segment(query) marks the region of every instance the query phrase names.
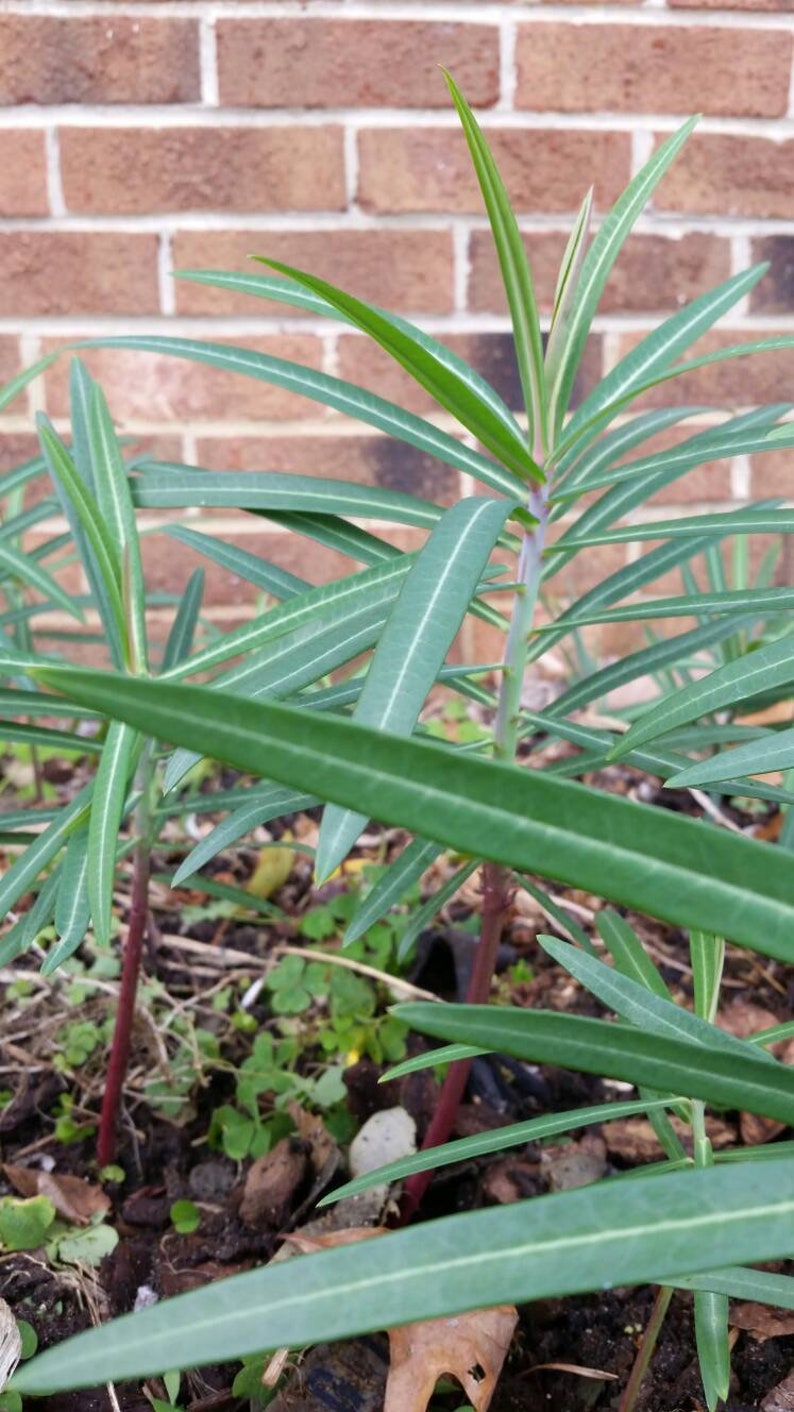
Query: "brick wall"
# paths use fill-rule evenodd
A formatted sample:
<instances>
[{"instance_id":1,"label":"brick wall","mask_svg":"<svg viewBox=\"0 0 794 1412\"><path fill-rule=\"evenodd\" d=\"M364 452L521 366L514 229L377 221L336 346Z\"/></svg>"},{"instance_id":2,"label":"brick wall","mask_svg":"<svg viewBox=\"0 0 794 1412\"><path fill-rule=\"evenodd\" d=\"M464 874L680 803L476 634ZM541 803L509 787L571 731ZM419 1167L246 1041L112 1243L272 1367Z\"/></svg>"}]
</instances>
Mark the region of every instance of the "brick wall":
<instances>
[{"instance_id":1,"label":"brick wall","mask_svg":"<svg viewBox=\"0 0 794 1412\"><path fill-rule=\"evenodd\" d=\"M705 118L628 247L610 284L579 382L585 390L660 314L754 260L770 260L771 274L732 318L732 339L791 327L794 298L794 108L792 104L792 0L656 0L605 5L436 0L0 0L0 374L77 337L108 331L174 331L238 341L342 374L425 410L426 398L360 339L307 318L171 279L174 268L199 265L242 269L251 250L289 259L419 320L474 362L514 406L518 396L503 301L477 190L437 65L449 66L482 116L519 213L547 309L569 218L591 182L602 212L663 135L698 108ZM451 500L459 490L454 473L288 393L164 359L105 351L92 356L123 431L165 456L221 468L269 468L348 475ZM666 510L790 492L791 462L782 454L697 471L680 484ZM724 365L692 378L680 396L734 407L762 399L794 399L794 355ZM6 463L30 450L30 413L40 405L65 426L65 366L0 416L0 454ZM312 578L339 567L257 523L228 523L228 529ZM177 587L196 562L186 549L152 540L146 551L153 584ZM232 620L250 594L213 570L210 580L216 617ZM612 555L579 567L579 583L614 566ZM604 651L617 645L606 631L597 642Z\"/></svg>"}]
</instances>

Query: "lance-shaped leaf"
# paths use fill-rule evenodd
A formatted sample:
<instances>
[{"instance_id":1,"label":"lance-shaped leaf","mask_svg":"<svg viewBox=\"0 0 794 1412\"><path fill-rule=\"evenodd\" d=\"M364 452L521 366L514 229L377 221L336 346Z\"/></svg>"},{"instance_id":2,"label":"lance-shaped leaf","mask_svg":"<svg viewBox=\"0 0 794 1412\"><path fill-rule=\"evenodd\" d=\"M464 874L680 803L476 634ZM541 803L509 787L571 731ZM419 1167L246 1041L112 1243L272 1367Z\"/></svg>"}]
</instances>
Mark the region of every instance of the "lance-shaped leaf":
<instances>
[{"instance_id":1,"label":"lance-shaped leaf","mask_svg":"<svg viewBox=\"0 0 794 1412\"><path fill-rule=\"evenodd\" d=\"M576 449L561 457L555 471L553 491L549 498L551 502L571 499L580 493L580 486L591 477L597 477L609 467L615 465L630 451L648 441L658 433L688 418L713 411L707 406L693 405L689 406L657 409L637 415L601 437L595 444L584 450ZM562 514L561 507L551 513ZM787 404L781 404L783 411Z\"/></svg>"},{"instance_id":2,"label":"lance-shaped leaf","mask_svg":"<svg viewBox=\"0 0 794 1412\"><path fill-rule=\"evenodd\" d=\"M749 588L722 592L681 594L671 598L649 598L621 607L587 612L575 611L566 621L568 631L580 626L623 621L664 619L674 617L696 617L705 618L729 612L733 618L782 613L794 607L794 588L775 588L763 590ZM556 632L556 624L549 624L549 632ZM545 635L545 624L536 629Z\"/></svg>"},{"instance_id":3,"label":"lance-shaped leaf","mask_svg":"<svg viewBox=\"0 0 794 1412\"><path fill-rule=\"evenodd\" d=\"M278 261L262 260L265 264L319 295L377 343L421 386L465 427L507 467L519 476L540 480L542 473L530 454L522 432L509 410L487 390L488 396L483 390L480 379L456 359L451 360L434 340L428 339L403 321L396 322L384 316L376 309L317 277Z\"/></svg>"},{"instance_id":4,"label":"lance-shaped leaf","mask_svg":"<svg viewBox=\"0 0 794 1412\"><path fill-rule=\"evenodd\" d=\"M586 256L579 279L574 307L570 316L568 335L559 362L557 375L552 391L552 428L558 431L567 410L576 373L593 318L610 272L631 229L662 177L693 130L697 119L693 117L661 145L630 183L601 224Z\"/></svg>"},{"instance_id":5,"label":"lance-shaped leaf","mask_svg":"<svg viewBox=\"0 0 794 1412\"><path fill-rule=\"evenodd\" d=\"M760 741L751 742L717 754L710 759L694 764L666 780L668 787L699 787L730 778L788 770L794 766L794 727L776 733Z\"/></svg>"},{"instance_id":6,"label":"lance-shaped leaf","mask_svg":"<svg viewBox=\"0 0 794 1412\"><path fill-rule=\"evenodd\" d=\"M189 656L201 608L205 579L204 569L197 569L192 575L185 588L165 645L161 669L164 673L176 667Z\"/></svg>"},{"instance_id":7,"label":"lance-shaped leaf","mask_svg":"<svg viewBox=\"0 0 794 1412\"><path fill-rule=\"evenodd\" d=\"M431 503L402 492L389 491L342 481L274 472L216 473L178 464L152 462L139 469L132 484L135 503L142 508L176 508L190 506L255 510L279 510L317 512L340 512L362 518L373 518L431 528L439 521L443 511Z\"/></svg>"},{"instance_id":8,"label":"lance-shaped leaf","mask_svg":"<svg viewBox=\"0 0 794 1412\"><path fill-rule=\"evenodd\" d=\"M87 430L97 510L113 545L120 573L130 665L134 671L145 671L147 666L144 580L137 527L127 474L107 404L99 385L91 383Z\"/></svg>"},{"instance_id":9,"label":"lance-shaped leaf","mask_svg":"<svg viewBox=\"0 0 794 1412\"><path fill-rule=\"evenodd\" d=\"M281 600L293 597L311 587L307 581L262 559L257 555L210 535L180 525L168 528L168 535L189 546L235 574Z\"/></svg>"},{"instance_id":10,"label":"lance-shaped leaf","mask_svg":"<svg viewBox=\"0 0 794 1412\"><path fill-rule=\"evenodd\" d=\"M52 920L61 879L61 864L57 864L44 881L33 904L5 934L0 942L0 965L4 966L8 965L31 946L41 932Z\"/></svg>"},{"instance_id":11,"label":"lance-shaped leaf","mask_svg":"<svg viewBox=\"0 0 794 1412\"><path fill-rule=\"evenodd\" d=\"M100 945L107 945L111 935L112 904L118 838L129 784L142 742L136 731L117 721L112 721L108 731L101 760L96 774L89 827L89 857L88 892L95 933Z\"/></svg>"},{"instance_id":12,"label":"lance-shaped leaf","mask_svg":"<svg viewBox=\"0 0 794 1412\"><path fill-rule=\"evenodd\" d=\"M398 960L404 961L423 932L475 871L478 865L476 860L471 860L454 871L430 896L425 903L414 912L407 926L400 936L398 950Z\"/></svg>"},{"instance_id":13,"label":"lance-shaped leaf","mask_svg":"<svg viewBox=\"0 0 794 1412\"><path fill-rule=\"evenodd\" d=\"M35 667L34 677L77 700L151 733L272 779L421 834L432 824L433 838L459 851L580 887L677 924L709 930L784 960L793 956L794 880L788 858L774 847L695 821L515 767L460 754L423 741L394 738L349 721L282 705L249 701L214 690L133 679L117 680L104 673Z\"/></svg>"},{"instance_id":14,"label":"lance-shaped leaf","mask_svg":"<svg viewBox=\"0 0 794 1412\"><path fill-rule=\"evenodd\" d=\"M200 1360L213 1363L280 1346L299 1346L510 1301L518 1303L625 1284L655 1282L719 1266L727 1245L735 1262L761 1261L793 1253L794 1162L780 1160L762 1169L728 1168L663 1175L651 1181L616 1182L448 1218L376 1239L248 1272L89 1331L33 1359L14 1377L14 1389L37 1394L152 1374Z\"/></svg>"},{"instance_id":15,"label":"lance-shaped leaf","mask_svg":"<svg viewBox=\"0 0 794 1412\"><path fill-rule=\"evenodd\" d=\"M225 371L238 372L284 388L331 407L464 471L505 494L514 496L520 483L509 470L470 448L424 419L354 384L293 362L239 347L177 337L136 334L90 340L87 346L126 347L203 363Z\"/></svg>"},{"instance_id":16,"label":"lance-shaped leaf","mask_svg":"<svg viewBox=\"0 0 794 1412\"><path fill-rule=\"evenodd\" d=\"M511 507L493 499L474 498L461 501L447 512L412 565L376 648L354 715L356 722L399 735L410 735L462 621ZM317 846L316 875L325 879L341 864L366 823L366 815L330 805L325 812Z\"/></svg>"},{"instance_id":17,"label":"lance-shaped leaf","mask_svg":"<svg viewBox=\"0 0 794 1412\"><path fill-rule=\"evenodd\" d=\"M101 753L102 745L97 739L51 728L33 726L13 721L0 720L0 740L29 744L34 746L49 747L65 753L90 754Z\"/></svg>"},{"instance_id":18,"label":"lance-shaped leaf","mask_svg":"<svg viewBox=\"0 0 794 1412\"><path fill-rule=\"evenodd\" d=\"M613 959L616 969L623 975L634 980L664 1000L671 1000L670 991L657 968L648 955L639 937L626 920L612 909L606 908L599 913L598 920L599 933Z\"/></svg>"},{"instance_id":19,"label":"lance-shaped leaf","mask_svg":"<svg viewBox=\"0 0 794 1412\"><path fill-rule=\"evenodd\" d=\"M61 877L55 904L54 921L59 937L58 944L49 952L42 966L42 974L52 974L60 964L71 956L83 940L90 922L90 906L88 894L89 847L89 830L86 824L69 837L61 870Z\"/></svg>"},{"instance_id":20,"label":"lance-shaped leaf","mask_svg":"<svg viewBox=\"0 0 794 1412\"><path fill-rule=\"evenodd\" d=\"M15 548L10 544L0 540L0 573L5 576L14 578L21 584L35 588L47 599L60 606L72 617L76 618L82 623L85 619L82 610L75 602L74 597L66 592L52 575L30 556Z\"/></svg>"},{"instance_id":21,"label":"lance-shaped leaf","mask_svg":"<svg viewBox=\"0 0 794 1412\"><path fill-rule=\"evenodd\" d=\"M0 411L9 405L35 378L39 376L54 362L58 355L57 353L52 353L39 360L7 382L0 390Z\"/></svg>"},{"instance_id":22,"label":"lance-shaped leaf","mask_svg":"<svg viewBox=\"0 0 794 1412\"><path fill-rule=\"evenodd\" d=\"M515 350L525 407L528 415L531 441L546 445L547 402L543 346L534 284L522 237L501 176L483 133L470 107L449 73L443 72L463 130L486 208L510 312ZM537 473L533 478L542 479Z\"/></svg>"},{"instance_id":23,"label":"lance-shaped leaf","mask_svg":"<svg viewBox=\"0 0 794 1412\"><path fill-rule=\"evenodd\" d=\"M428 1002L411 1002L394 1007L394 1013L415 1029L440 1039L472 1043L530 1062L549 1063L587 1073L594 1073L726 1106L777 1117L787 1124L794 1109L794 1074L787 1066L761 1058L753 1047L746 1044L741 1052L637 1028L558 1012L469 1005L439 1005ZM657 998L639 987L649 1003Z\"/></svg>"},{"instance_id":24,"label":"lance-shaped leaf","mask_svg":"<svg viewBox=\"0 0 794 1412\"><path fill-rule=\"evenodd\" d=\"M0 917L4 917L20 898L35 881L64 845L72 832L84 822L87 816L93 785L87 785L66 807L59 811L56 817L5 873L0 881Z\"/></svg>"},{"instance_id":25,"label":"lance-shaped leaf","mask_svg":"<svg viewBox=\"0 0 794 1412\"><path fill-rule=\"evenodd\" d=\"M593 205L594 188L591 187L586 194L566 246L558 275L545 358L546 384L554 385L560 362L563 355L577 296L579 281L589 242Z\"/></svg>"},{"instance_id":26,"label":"lance-shaped leaf","mask_svg":"<svg viewBox=\"0 0 794 1412\"><path fill-rule=\"evenodd\" d=\"M272 785L268 790L247 790L240 793L240 805L230 816L215 827L184 859L173 878L173 886L178 886L193 875L207 862L256 827L287 814L301 811L314 806L319 802L315 796L300 793Z\"/></svg>"},{"instance_id":27,"label":"lance-shaped leaf","mask_svg":"<svg viewBox=\"0 0 794 1412\"><path fill-rule=\"evenodd\" d=\"M786 534L794 532L794 510L749 507L745 510L690 516L676 520L652 521L581 535L577 534L549 546L546 552L552 556L590 546L611 543L626 543L662 539L680 539L695 538L709 532L739 535L758 533Z\"/></svg>"},{"instance_id":28,"label":"lance-shaped leaf","mask_svg":"<svg viewBox=\"0 0 794 1412\"><path fill-rule=\"evenodd\" d=\"M547 1138L583 1127L645 1112L664 1105L664 1099L649 1100L634 1099L611 1103L605 1103L542 1117L480 1133L470 1137L448 1142L436 1148L428 1148L391 1162L339 1187L319 1201L318 1206L323 1207L381 1184L401 1181L414 1173L441 1168L459 1162L469 1162L481 1156L513 1147L541 1141Z\"/></svg>"},{"instance_id":29,"label":"lance-shaped leaf","mask_svg":"<svg viewBox=\"0 0 794 1412\"><path fill-rule=\"evenodd\" d=\"M643 984L621 973L594 957L586 955L571 944L549 936L538 936L539 941L544 950L608 1008L646 1032L685 1040L713 1049L717 1048L735 1056L739 1063L747 1056L765 1055L767 1062L777 1062L769 1055L679 1006L670 999L662 997Z\"/></svg>"},{"instance_id":30,"label":"lance-shaped leaf","mask_svg":"<svg viewBox=\"0 0 794 1412\"><path fill-rule=\"evenodd\" d=\"M385 915L414 886L443 850L439 844L420 838L412 840L368 893L357 908L345 934L345 944L352 944Z\"/></svg>"},{"instance_id":31,"label":"lance-shaped leaf","mask_svg":"<svg viewBox=\"0 0 794 1412\"><path fill-rule=\"evenodd\" d=\"M774 692L794 684L794 638L788 637L765 645L725 665L680 691L666 697L639 719L614 747L613 754L616 758L637 746L665 735L677 727L767 692Z\"/></svg>"}]
</instances>

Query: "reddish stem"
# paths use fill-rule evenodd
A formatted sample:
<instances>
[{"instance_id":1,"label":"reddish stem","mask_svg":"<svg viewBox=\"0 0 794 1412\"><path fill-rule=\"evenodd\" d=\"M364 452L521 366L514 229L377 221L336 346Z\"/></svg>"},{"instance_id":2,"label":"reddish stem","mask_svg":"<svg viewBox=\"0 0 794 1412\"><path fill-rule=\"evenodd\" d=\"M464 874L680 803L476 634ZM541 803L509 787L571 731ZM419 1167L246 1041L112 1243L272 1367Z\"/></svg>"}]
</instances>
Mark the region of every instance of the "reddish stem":
<instances>
[{"instance_id":1,"label":"reddish stem","mask_svg":"<svg viewBox=\"0 0 794 1412\"><path fill-rule=\"evenodd\" d=\"M482 868L482 929L466 994L466 1003L485 1004L488 1000L502 934L511 899L511 871L489 862ZM445 1143L453 1129L459 1105L465 1089L471 1066L471 1060L462 1060L451 1064L444 1081L435 1111L422 1143L422 1151ZM433 1168L411 1175L406 1181L401 1204L400 1224L407 1224L418 1209L433 1175Z\"/></svg>"},{"instance_id":2,"label":"reddish stem","mask_svg":"<svg viewBox=\"0 0 794 1412\"><path fill-rule=\"evenodd\" d=\"M123 1088L128 1066L143 945L147 929L150 853L148 841L142 838L135 848L128 933L124 947L122 973L117 1012L102 1104L97 1149L98 1164L101 1169L114 1161L116 1148L116 1138Z\"/></svg>"}]
</instances>

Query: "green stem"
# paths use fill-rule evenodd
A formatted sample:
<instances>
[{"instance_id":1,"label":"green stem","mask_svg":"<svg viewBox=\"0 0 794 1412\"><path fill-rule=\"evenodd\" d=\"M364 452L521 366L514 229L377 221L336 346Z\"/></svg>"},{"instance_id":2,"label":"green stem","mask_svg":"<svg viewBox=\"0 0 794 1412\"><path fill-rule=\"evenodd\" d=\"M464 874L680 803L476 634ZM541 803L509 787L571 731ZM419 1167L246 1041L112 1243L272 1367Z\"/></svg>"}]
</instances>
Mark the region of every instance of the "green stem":
<instances>
[{"instance_id":1,"label":"green stem","mask_svg":"<svg viewBox=\"0 0 794 1412\"><path fill-rule=\"evenodd\" d=\"M656 1346L673 1293L672 1288L662 1286L658 1289L654 1306L629 1378L620 1401L618 1412L634 1412L638 1396Z\"/></svg>"}]
</instances>

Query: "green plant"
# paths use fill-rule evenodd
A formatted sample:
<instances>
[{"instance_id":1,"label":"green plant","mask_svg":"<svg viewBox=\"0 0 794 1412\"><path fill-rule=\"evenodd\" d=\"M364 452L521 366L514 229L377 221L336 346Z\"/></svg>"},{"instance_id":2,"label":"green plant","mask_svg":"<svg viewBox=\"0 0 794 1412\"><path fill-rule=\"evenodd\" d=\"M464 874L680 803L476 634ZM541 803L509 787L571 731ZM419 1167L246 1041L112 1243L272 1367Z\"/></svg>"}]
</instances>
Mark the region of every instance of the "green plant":
<instances>
[{"instance_id":1,"label":"green plant","mask_svg":"<svg viewBox=\"0 0 794 1412\"><path fill-rule=\"evenodd\" d=\"M628 231L692 128L690 123L661 145L589 242L590 201L586 199L566 252L545 351L529 265L507 196L474 116L450 82L488 210L511 311L526 424L457 356L414 327L295 269L274 265L280 277L192 272L190 278L342 319L369 334L485 449L475 450L437 426L335 378L247 350L146 335L104 341L187 357L284 385L351 414L463 470L497 494L467 499L447 510L407 495L302 476L216 473L174 465L138 464L131 483L140 507L237 506L347 552L368 568L318 590L281 576L280 605L149 680L24 663L36 683L180 747L167 766L166 786L176 786L199 752L269 778L256 800L243 801L177 875L183 876L261 819L262 797L328 801L317 850L316 873L324 879L340 864L369 816L409 829L417 838L363 900L347 931L354 938L385 914L445 846L463 854L453 887L483 861L483 924L466 1006L400 1005L398 1018L454 1045L432 1059L452 1059L428 1138L431 1148L448 1135L473 1051L494 1050L638 1083L641 1097L607 1111L647 1111L664 1132L666 1111L689 1103L701 1159L698 1170L674 1171L459 1216L286 1267L252 1272L92 1332L31 1364L17 1384L35 1392L155 1371L194 1356L198 1341L207 1360L315 1341L487 1304L649 1281L705 1291L698 1334L709 1403L724 1385L722 1295L794 1305L794 1281L753 1271L742 1264L793 1253L794 1166L787 1152L770 1161L707 1165L699 1104L730 1105L794 1122L794 1079L752 1042L725 1039L707 1017L645 1005L642 1026L486 1005L515 872L574 884L639 912L791 960L794 880L783 851L684 817L605 795L560 777L604 764L618 743L613 732L580 724L572 714L623 684L661 670L700 673L711 649L794 605L792 589L685 585L676 598L634 595L732 536L793 530L794 512L766 506L685 518L617 523L678 475L704 461L794 444L794 430L780 405L733 417L661 450L647 449L653 435L688 418L695 408L632 412L634 400L672 377L722 359L793 345L784 337L684 359L687 349L760 280L763 266L736 276L682 308L627 355L575 411L570 405L574 379L597 302ZM651 644L573 684L544 712L526 711L520 698L526 667L546 649L596 622L701 617L698 627ZM657 544L544 625L535 614L540 592L579 551L615 541ZM417 720L436 680L496 713L492 744L420 739ZM444 667L447 652L467 611L505 629L506 647L495 699L470 671ZM629 763L660 777L692 767L686 747L638 743L641 720L619 745ZM540 1119L478 1139L480 1152L598 1120L603 1108ZM275 581L270 565L183 527L174 534L256 583ZM571 741L582 753L562 770L522 770L514 764L519 742L533 749L550 737ZM352 521L363 517L417 526L430 532L419 554L403 554ZM460 1148L454 1144L410 1159L407 1209L415 1208L430 1170ZM719 792L791 803L785 788L755 783L743 773L719 782ZM368 668L333 686L314 684L367 651ZM517 562L505 581L487 567L494 548ZM509 620L489 600L500 588L513 594ZM222 666L208 688L182 680ZM705 941L698 954L713 961L719 943ZM594 948L582 932L582 957Z\"/></svg>"}]
</instances>

